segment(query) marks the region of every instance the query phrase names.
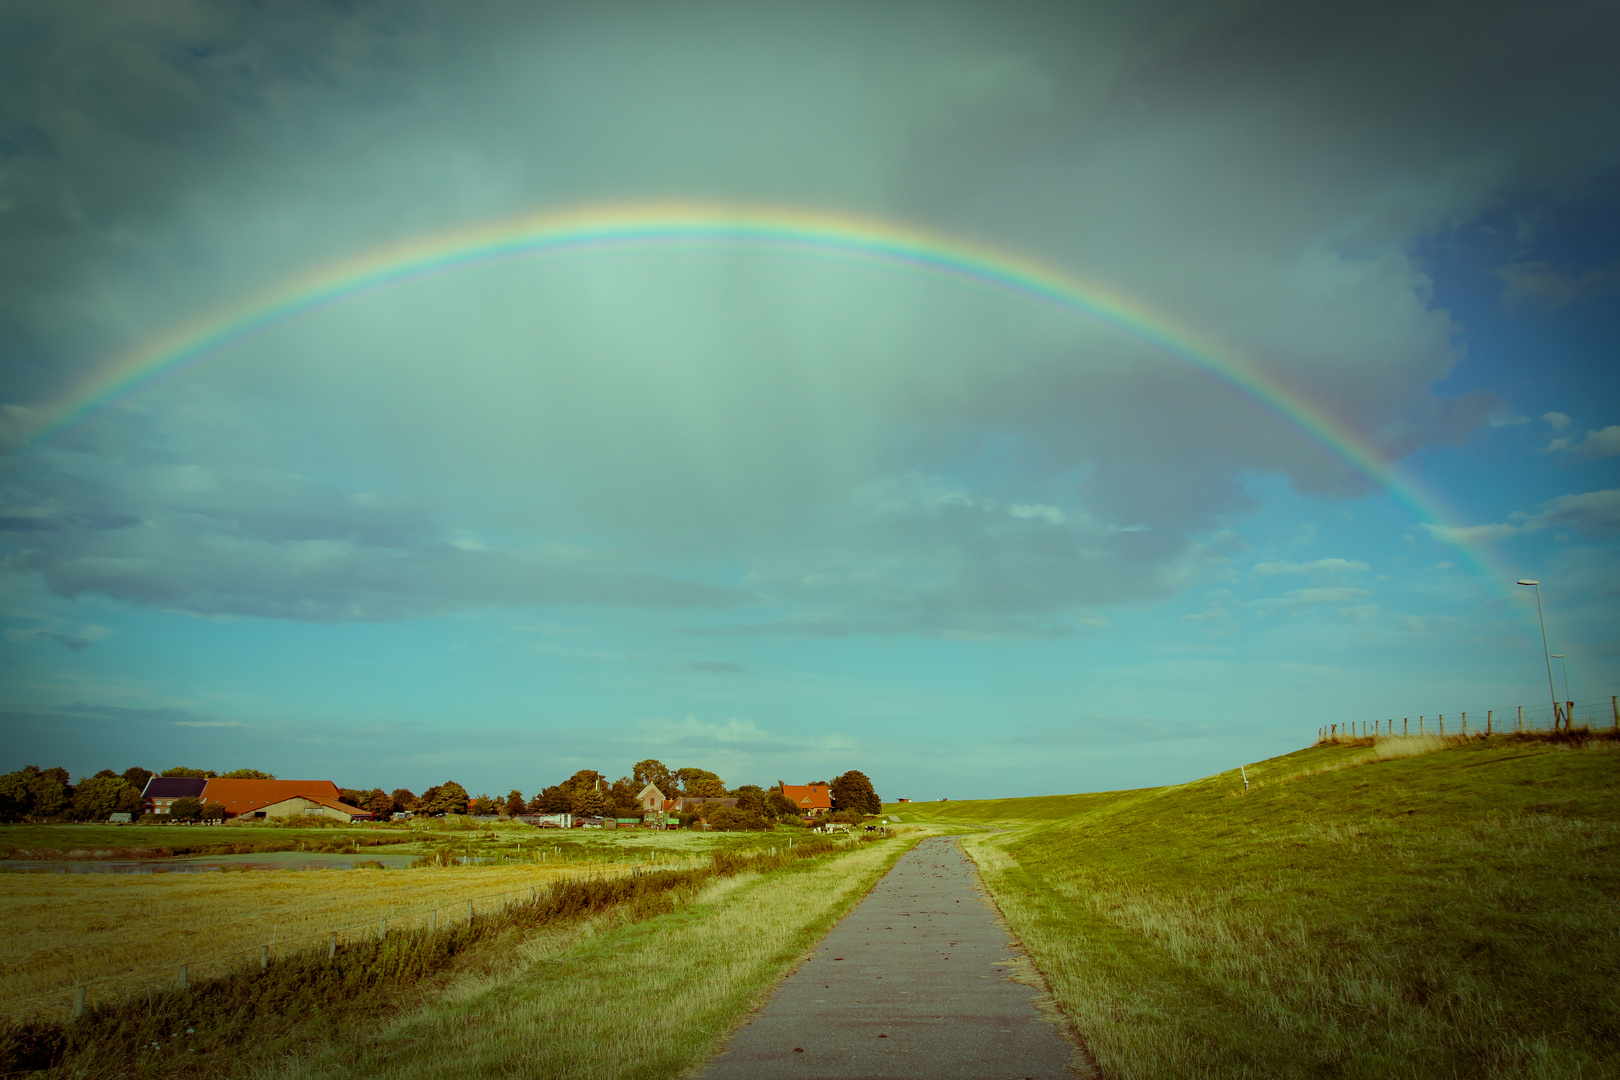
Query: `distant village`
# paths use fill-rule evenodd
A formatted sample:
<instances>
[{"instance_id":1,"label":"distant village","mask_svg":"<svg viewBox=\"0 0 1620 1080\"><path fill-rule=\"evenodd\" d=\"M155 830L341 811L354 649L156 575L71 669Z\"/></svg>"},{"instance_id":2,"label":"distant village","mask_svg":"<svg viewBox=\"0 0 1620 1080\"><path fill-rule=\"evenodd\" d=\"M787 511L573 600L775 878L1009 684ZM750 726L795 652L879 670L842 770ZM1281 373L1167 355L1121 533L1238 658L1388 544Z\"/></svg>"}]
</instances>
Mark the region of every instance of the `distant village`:
<instances>
[{"instance_id":1,"label":"distant village","mask_svg":"<svg viewBox=\"0 0 1620 1080\"><path fill-rule=\"evenodd\" d=\"M728 789L717 774L698 768L671 769L649 758L615 781L594 770L584 770L527 798L515 788L505 796L470 795L462 785L450 780L417 794L403 787L392 791L340 788L334 781L281 779L260 770L242 769L222 774L181 766L157 772L135 767L118 774L108 769L73 783L66 769L30 767L0 776L0 822L68 821L157 824L247 822L306 824L374 822L465 816L478 821L511 821L546 828L678 828L695 826L727 830L760 830L786 823L856 823L881 812L881 800L866 774L851 769L832 780L769 787L747 784Z\"/></svg>"}]
</instances>

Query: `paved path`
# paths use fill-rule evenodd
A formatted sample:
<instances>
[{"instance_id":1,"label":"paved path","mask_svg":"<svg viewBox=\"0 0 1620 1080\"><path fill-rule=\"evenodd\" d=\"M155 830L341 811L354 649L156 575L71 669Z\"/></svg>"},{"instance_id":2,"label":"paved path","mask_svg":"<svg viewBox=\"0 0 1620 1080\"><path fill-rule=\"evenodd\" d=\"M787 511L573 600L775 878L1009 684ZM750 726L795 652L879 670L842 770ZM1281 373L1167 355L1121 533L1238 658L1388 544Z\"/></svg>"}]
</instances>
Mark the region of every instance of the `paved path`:
<instances>
[{"instance_id":1,"label":"paved path","mask_svg":"<svg viewBox=\"0 0 1620 1080\"><path fill-rule=\"evenodd\" d=\"M1069 1064L1074 1050L1036 1010L1033 987L1010 980L1020 951L983 896L974 867L953 838L930 838L902 857L862 903L830 932L809 960L782 984L767 1004L700 1076L702 1080L756 1080L885 1077L1072 1080Z\"/></svg>"}]
</instances>

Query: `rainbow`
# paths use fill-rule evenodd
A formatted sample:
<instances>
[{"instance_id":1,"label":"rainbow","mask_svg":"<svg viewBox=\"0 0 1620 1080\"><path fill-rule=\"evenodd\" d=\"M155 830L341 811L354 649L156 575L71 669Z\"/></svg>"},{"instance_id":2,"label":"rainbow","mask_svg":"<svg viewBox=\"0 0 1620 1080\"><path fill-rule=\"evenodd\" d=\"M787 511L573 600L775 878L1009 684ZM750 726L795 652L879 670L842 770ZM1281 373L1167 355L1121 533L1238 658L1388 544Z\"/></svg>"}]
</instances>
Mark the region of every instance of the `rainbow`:
<instances>
[{"instance_id":1,"label":"rainbow","mask_svg":"<svg viewBox=\"0 0 1620 1080\"><path fill-rule=\"evenodd\" d=\"M543 256L587 249L657 245L740 245L783 249L886 263L1008 292L1079 315L1180 359L1268 411L1322 445L1405 508L1419 523L1443 524L1446 515L1410 481L1398 478L1376 453L1331 414L1253 364L1247 357L1142 301L1037 259L890 220L798 208L687 203L637 203L583 207L522 216L416 238L327 264L179 324L106 365L81 384L39 409L21 448L36 447L149 386L216 355L232 345L359 296L419 279L506 259ZM1508 594L1510 576L1485 564L1478 550L1453 542L1470 567L1498 593Z\"/></svg>"}]
</instances>

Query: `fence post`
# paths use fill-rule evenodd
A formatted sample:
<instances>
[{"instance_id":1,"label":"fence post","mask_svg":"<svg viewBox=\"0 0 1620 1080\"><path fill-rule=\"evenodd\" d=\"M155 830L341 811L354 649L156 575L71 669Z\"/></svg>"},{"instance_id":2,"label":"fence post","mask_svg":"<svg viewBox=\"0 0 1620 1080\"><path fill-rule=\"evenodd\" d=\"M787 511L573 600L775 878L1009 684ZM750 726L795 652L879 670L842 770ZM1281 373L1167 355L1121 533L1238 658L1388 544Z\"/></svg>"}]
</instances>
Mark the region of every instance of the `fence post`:
<instances>
[{"instance_id":1,"label":"fence post","mask_svg":"<svg viewBox=\"0 0 1620 1080\"><path fill-rule=\"evenodd\" d=\"M380 921L380 938L385 940L387 936L387 928L388 926L386 918Z\"/></svg>"},{"instance_id":2,"label":"fence post","mask_svg":"<svg viewBox=\"0 0 1620 1080\"><path fill-rule=\"evenodd\" d=\"M436 909L429 911L428 931L432 933L436 931Z\"/></svg>"},{"instance_id":3,"label":"fence post","mask_svg":"<svg viewBox=\"0 0 1620 1080\"><path fill-rule=\"evenodd\" d=\"M1487 710L1487 723L1485 735L1490 736L1493 732L1493 714L1494 710Z\"/></svg>"},{"instance_id":4,"label":"fence post","mask_svg":"<svg viewBox=\"0 0 1620 1080\"><path fill-rule=\"evenodd\" d=\"M1467 735L1467 716L1465 710L1461 715L1461 733L1465 738Z\"/></svg>"},{"instance_id":5,"label":"fence post","mask_svg":"<svg viewBox=\"0 0 1620 1080\"><path fill-rule=\"evenodd\" d=\"M267 970L269 961L269 945L262 945L260 952L261 970Z\"/></svg>"},{"instance_id":6,"label":"fence post","mask_svg":"<svg viewBox=\"0 0 1620 1080\"><path fill-rule=\"evenodd\" d=\"M1614 726L1617 731L1620 731L1620 696L1611 696L1611 704L1614 720Z\"/></svg>"},{"instance_id":7,"label":"fence post","mask_svg":"<svg viewBox=\"0 0 1620 1080\"><path fill-rule=\"evenodd\" d=\"M82 984L75 987L72 1007L71 1012L71 1018L76 1020L81 1016L84 1010L85 998L85 988Z\"/></svg>"},{"instance_id":8,"label":"fence post","mask_svg":"<svg viewBox=\"0 0 1620 1080\"><path fill-rule=\"evenodd\" d=\"M1425 719L1424 715L1420 715L1420 736L1425 735Z\"/></svg>"},{"instance_id":9,"label":"fence post","mask_svg":"<svg viewBox=\"0 0 1620 1080\"><path fill-rule=\"evenodd\" d=\"M1516 733L1522 733L1523 727L1523 706L1521 705L1517 707L1517 712Z\"/></svg>"},{"instance_id":10,"label":"fence post","mask_svg":"<svg viewBox=\"0 0 1620 1080\"><path fill-rule=\"evenodd\" d=\"M183 989L187 988L188 984L188 965L182 963L179 968L179 986Z\"/></svg>"},{"instance_id":11,"label":"fence post","mask_svg":"<svg viewBox=\"0 0 1620 1080\"><path fill-rule=\"evenodd\" d=\"M1439 733L1443 738L1444 734L1443 714L1437 714L1437 720Z\"/></svg>"},{"instance_id":12,"label":"fence post","mask_svg":"<svg viewBox=\"0 0 1620 1080\"><path fill-rule=\"evenodd\" d=\"M333 930L329 944L328 959L335 958L338 945L338 933Z\"/></svg>"},{"instance_id":13,"label":"fence post","mask_svg":"<svg viewBox=\"0 0 1620 1080\"><path fill-rule=\"evenodd\" d=\"M470 898L468 901L468 911L469 923L474 918L474 901Z\"/></svg>"}]
</instances>

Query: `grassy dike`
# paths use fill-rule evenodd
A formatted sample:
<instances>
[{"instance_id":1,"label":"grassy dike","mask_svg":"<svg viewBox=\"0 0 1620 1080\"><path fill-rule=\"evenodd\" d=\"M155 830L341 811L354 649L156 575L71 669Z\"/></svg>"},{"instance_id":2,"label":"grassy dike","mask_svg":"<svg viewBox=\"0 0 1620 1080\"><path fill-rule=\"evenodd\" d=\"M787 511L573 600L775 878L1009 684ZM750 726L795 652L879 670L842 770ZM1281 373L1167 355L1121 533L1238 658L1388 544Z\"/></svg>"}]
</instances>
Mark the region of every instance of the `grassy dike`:
<instances>
[{"instance_id":1,"label":"grassy dike","mask_svg":"<svg viewBox=\"0 0 1620 1080\"><path fill-rule=\"evenodd\" d=\"M541 892L539 898L431 932L412 931L346 947L333 958L316 949L255 970L98 1007L73 1024L37 1022L0 1031L0 1074L60 1077L377 1076L673 1076L703 1061L829 927L859 900L916 837L837 846L819 838L804 837L792 853L720 851L702 868L567 882Z\"/></svg>"},{"instance_id":2,"label":"grassy dike","mask_svg":"<svg viewBox=\"0 0 1620 1080\"><path fill-rule=\"evenodd\" d=\"M1620 1077L1620 741L1573 737L1366 741L1320 746L1249 767L1248 793L1235 771L1177 787L1087 795L894 807L907 820L1004 831L971 835L965 841L1003 911L1110 1080L1154 1077Z\"/></svg>"}]
</instances>

